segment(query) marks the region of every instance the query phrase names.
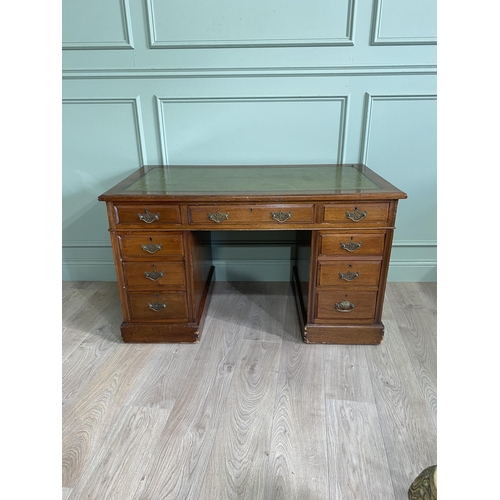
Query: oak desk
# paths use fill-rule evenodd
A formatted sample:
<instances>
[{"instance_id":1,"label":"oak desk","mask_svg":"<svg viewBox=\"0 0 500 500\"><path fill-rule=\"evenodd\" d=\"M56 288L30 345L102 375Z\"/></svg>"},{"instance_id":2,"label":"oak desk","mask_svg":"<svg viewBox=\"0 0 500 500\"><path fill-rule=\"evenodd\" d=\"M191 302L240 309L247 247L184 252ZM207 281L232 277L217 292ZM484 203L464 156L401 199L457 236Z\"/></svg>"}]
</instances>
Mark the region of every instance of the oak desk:
<instances>
[{"instance_id":1,"label":"oak desk","mask_svg":"<svg viewBox=\"0 0 500 500\"><path fill-rule=\"evenodd\" d=\"M296 257L293 268L293 282L304 342L311 343L377 344L383 339L384 328L381 319L398 200L407 196L364 165L344 165L216 166L144 166L98 198L106 202L112 246L124 320L121 329L124 342L197 342L201 333L205 306L214 276L211 253L211 230L296 230Z\"/></svg>"}]
</instances>

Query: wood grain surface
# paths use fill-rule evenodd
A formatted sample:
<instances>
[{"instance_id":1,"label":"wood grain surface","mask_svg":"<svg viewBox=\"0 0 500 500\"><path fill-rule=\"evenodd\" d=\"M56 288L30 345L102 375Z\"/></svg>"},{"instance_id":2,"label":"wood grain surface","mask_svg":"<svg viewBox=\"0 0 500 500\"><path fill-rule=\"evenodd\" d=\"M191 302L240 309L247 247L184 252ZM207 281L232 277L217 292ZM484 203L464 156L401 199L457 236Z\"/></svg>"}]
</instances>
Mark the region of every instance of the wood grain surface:
<instances>
[{"instance_id":1,"label":"wood grain surface","mask_svg":"<svg viewBox=\"0 0 500 500\"><path fill-rule=\"evenodd\" d=\"M62 454L63 500L241 499L264 500L403 499L416 476L425 468L437 463L436 452L436 285L432 283L388 283L383 318L387 330L381 346L309 345L302 342L292 290L288 283L236 283L216 282L200 344L124 344L120 336L121 311L116 283L64 282L63 287Z\"/></svg>"}]
</instances>

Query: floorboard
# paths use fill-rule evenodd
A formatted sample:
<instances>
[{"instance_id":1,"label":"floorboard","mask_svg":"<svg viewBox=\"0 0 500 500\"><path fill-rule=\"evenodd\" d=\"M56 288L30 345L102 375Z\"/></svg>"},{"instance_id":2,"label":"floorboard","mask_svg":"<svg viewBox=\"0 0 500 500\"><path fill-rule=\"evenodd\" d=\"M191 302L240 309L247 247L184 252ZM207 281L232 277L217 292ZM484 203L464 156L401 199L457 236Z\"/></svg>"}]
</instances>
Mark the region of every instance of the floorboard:
<instances>
[{"instance_id":1,"label":"floorboard","mask_svg":"<svg viewBox=\"0 0 500 500\"><path fill-rule=\"evenodd\" d=\"M328 462L326 442L326 422L324 374L324 366L322 352L322 345L305 344L301 341L293 297L287 302L286 327L288 334L282 344L278 384L273 420L273 430L269 462L267 488L264 498L270 498L278 500L328 498Z\"/></svg>"},{"instance_id":2,"label":"floorboard","mask_svg":"<svg viewBox=\"0 0 500 500\"><path fill-rule=\"evenodd\" d=\"M392 312L393 304L387 303L384 312L384 321L386 328L384 342L376 349L367 349L367 356L378 415L392 479L395 497L402 498L407 494L407 483L410 478L414 478L425 468L436 463L436 426L432 416L432 409L423 395L417 374L413 370L410 356L407 350L395 316Z\"/></svg>"},{"instance_id":3,"label":"floorboard","mask_svg":"<svg viewBox=\"0 0 500 500\"><path fill-rule=\"evenodd\" d=\"M390 471L378 418L377 408L373 403L327 399L327 416L329 467L330 499L355 500L361 499L380 500L395 500Z\"/></svg>"},{"instance_id":4,"label":"floorboard","mask_svg":"<svg viewBox=\"0 0 500 500\"><path fill-rule=\"evenodd\" d=\"M168 412L163 410L143 407L123 407L107 433L101 447L96 450L68 499L103 499L126 500L133 498L134 492L140 482L144 479L145 467L149 460L156 441L168 417Z\"/></svg>"},{"instance_id":5,"label":"floorboard","mask_svg":"<svg viewBox=\"0 0 500 500\"><path fill-rule=\"evenodd\" d=\"M278 372L280 345L272 342L249 342L244 339L231 383L230 391L222 409L222 417L200 492L200 498L209 500L215 498L252 500L258 498L265 498L266 474L271 443L271 428L272 420L267 417L272 413L274 405Z\"/></svg>"}]
</instances>

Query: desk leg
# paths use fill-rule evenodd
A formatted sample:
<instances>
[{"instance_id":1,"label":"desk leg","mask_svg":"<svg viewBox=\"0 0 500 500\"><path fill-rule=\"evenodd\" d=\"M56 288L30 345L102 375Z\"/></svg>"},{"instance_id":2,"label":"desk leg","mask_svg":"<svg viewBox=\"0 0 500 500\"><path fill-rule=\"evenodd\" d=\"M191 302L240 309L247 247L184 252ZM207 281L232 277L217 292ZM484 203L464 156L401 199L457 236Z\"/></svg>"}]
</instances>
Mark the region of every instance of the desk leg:
<instances>
[{"instance_id":1,"label":"desk leg","mask_svg":"<svg viewBox=\"0 0 500 500\"><path fill-rule=\"evenodd\" d=\"M294 293L298 316L302 334L305 343L307 339L305 335L306 330L305 329L307 322L307 311L305 301L304 303L303 285L301 285L299 277L298 270L295 265L293 268L292 284L292 288Z\"/></svg>"}]
</instances>

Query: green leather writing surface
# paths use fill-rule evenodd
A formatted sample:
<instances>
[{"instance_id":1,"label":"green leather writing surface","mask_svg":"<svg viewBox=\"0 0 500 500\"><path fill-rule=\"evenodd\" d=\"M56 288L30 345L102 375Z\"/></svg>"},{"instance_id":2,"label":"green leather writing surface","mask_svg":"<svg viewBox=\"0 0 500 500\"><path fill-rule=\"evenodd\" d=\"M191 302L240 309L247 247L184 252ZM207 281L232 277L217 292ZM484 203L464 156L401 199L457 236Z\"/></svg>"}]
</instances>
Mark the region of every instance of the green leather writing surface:
<instances>
[{"instance_id":1,"label":"green leather writing surface","mask_svg":"<svg viewBox=\"0 0 500 500\"><path fill-rule=\"evenodd\" d=\"M377 186L354 167L348 166L341 167L314 165L312 166L190 166L172 166L160 167L152 169L126 189L127 193L163 193L170 194L193 193L201 194L224 193L242 193L261 194L278 193L282 194L330 192L339 191L377 190Z\"/></svg>"}]
</instances>

